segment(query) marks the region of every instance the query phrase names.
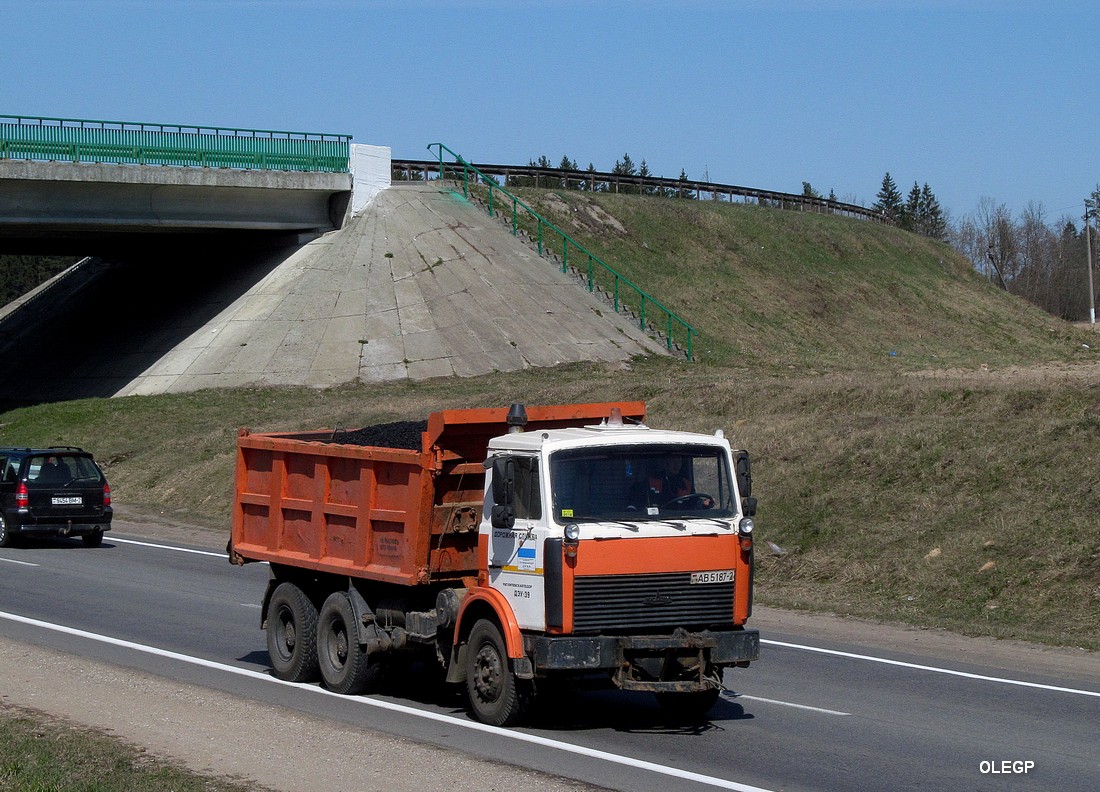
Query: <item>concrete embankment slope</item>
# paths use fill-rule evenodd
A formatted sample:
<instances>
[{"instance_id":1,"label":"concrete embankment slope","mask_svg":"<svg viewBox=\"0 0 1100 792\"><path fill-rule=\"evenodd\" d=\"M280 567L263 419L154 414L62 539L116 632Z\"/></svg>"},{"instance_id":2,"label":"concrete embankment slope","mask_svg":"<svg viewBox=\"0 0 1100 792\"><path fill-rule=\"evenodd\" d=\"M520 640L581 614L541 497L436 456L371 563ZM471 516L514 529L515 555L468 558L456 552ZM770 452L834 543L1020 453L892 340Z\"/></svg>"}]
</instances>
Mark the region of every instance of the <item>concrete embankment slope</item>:
<instances>
[{"instance_id":1,"label":"concrete embankment slope","mask_svg":"<svg viewBox=\"0 0 1100 792\"><path fill-rule=\"evenodd\" d=\"M260 384L326 386L355 381L376 382L455 375L467 376L578 361L618 361L641 353L664 352L664 348L579 285L578 281L535 253L489 217L454 194L428 185L400 185L384 190L348 225L300 248L118 391L118 395L193 391L201 388Z\"/></svg>"}]
</instances>

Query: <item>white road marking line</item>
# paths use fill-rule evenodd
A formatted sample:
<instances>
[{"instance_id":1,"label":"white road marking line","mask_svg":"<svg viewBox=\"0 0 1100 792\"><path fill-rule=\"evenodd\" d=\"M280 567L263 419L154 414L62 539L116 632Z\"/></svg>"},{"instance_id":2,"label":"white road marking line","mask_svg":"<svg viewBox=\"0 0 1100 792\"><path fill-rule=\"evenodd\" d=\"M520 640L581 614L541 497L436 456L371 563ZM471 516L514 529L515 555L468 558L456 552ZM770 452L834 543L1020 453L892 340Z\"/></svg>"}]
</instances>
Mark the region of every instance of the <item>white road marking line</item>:
<instances>
[{"instance_id":1,"label":"white road marking line","mask_svg":"<svg viewBox=\"0 0 1100 792\"><path fill-rule=\"evenodd\" d=\"M216 670L235 674L256 680L290 687L319 695L331 696L346 702L369 706L445 723L449 726L465 728L561 751L581 755L608 762L737 792L775 792L767 789L645 761L525 733L517 732L380 700L341 695L313 685L285 682L265 673L237 667L114 638L0 611L0 618L15 622Z\"/></svg>"},{"instance_id":2,"label":"white road marking line","mask_svg":"<svg viewBox=\"0 0 1100 792\"><path fill-rule=\"evenodd\" d=\"M959 671L940 667L930 666L847 652L772 640L761 639L760 643L812 652L879 663L889 665L978 680L1059 692L1095 697L1100 697L1100 692L1036 683Z\"/></svg>"},{"instance_id":3,"label":"white road marking line","mask_svg":"<svg viewBox=\"0 0 1100 792\"><path fill-rule=\"evenodd\" d=\"M108 540L115 542L159 549L163 549L222 558L227 558L227 554L223 552L216 552L152 543L140 541L123 539L111 536Z\"/></svg>"},{"instance_id":4,"label":"white road marking line","mask_svg":"<svg viewBox=\"0 0 1100 792\"><path fill-rule=\"evenodd\" d=\"M794 703L742 694L737 693L733 693L726 698L735 698L774 704L826 714L841 716L849 716L850 713Z\"/></svg>"},{"instance_id":5,"label":"white road marking line","mask_svg":"<svg viewBox=\"0 0 1100 792\"><path fill-rule=\"evenodd\" d=\"M39 564L12 559L4 558L0 558L0 560L9 563L33 567L38 567Z\"/></svg>"}]
</instances>

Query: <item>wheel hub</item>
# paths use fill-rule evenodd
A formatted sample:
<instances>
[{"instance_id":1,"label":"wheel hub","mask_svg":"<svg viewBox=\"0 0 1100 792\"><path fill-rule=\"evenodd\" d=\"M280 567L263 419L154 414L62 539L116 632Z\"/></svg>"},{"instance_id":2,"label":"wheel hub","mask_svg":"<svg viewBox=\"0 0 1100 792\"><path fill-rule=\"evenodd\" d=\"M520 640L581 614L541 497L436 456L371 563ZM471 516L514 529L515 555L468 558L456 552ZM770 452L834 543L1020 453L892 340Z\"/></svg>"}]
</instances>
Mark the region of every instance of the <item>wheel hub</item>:
<instances>
[{"instance_id":1,"label":"wheel hub","mask_svg":"<svg viewBox=\"0 0 1100 792\"><path fill-rule=\"evenodd\" d=\"M494 701L499 697L502 672L500 657L489 647L483 647L478 653L476 659L475 688L481 698L486 701Z\"/></svg>"}]
</instances>

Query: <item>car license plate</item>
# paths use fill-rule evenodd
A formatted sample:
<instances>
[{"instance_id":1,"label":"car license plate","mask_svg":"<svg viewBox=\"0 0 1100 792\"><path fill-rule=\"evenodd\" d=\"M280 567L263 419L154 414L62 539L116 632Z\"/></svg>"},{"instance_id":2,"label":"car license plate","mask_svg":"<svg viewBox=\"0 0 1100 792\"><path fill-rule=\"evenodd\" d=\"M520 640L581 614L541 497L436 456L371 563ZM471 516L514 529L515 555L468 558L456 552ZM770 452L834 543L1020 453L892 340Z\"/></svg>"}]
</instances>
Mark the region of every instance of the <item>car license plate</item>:
<instances>
[{"instance_id":1,"label":"car license plate","mask_svg":"<svg viewBox=\"0 0 1100 792\"><path fill-rule=\"evenodd\" d=\"M52 505L58 506L75 505L82 505L82 498L79 496L56 496L52 498Z\"/></svg>"},{"instance_id":2,"label":"car license plate","mask_svg":"<svg viewBox=\"0 0 1100 792\"><path fill-rule=\"evenodd\" d=\"M732 582L734 579L734 570L720 570L716 571L695 572L691 573L690 584L704 584Z\"/></svg>"}]
</instances>

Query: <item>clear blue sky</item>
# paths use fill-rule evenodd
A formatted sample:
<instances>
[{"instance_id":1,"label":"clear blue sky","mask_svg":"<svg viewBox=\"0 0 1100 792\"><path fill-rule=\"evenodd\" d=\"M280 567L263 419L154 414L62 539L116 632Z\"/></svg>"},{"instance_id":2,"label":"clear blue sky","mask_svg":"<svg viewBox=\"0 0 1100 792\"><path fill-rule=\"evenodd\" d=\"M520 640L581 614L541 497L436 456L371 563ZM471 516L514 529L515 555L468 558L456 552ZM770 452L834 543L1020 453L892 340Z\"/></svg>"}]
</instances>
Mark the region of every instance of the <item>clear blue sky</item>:
<instances>
[{"instance_id":1,"label":"clear blue sky","mask_svg":"<svg viewBox=\"0 0 1100 792\"><path fill-rule=\"evenodd\" d=\"M1050 220L1083 214L1082 199L1100 183L1100 51L1097 38L1100 6L1093 0L756 0L639 2L406 0L0 0L0 114L188 124L351 134L356 142L390 146L395 158L427 158L426 145L441 141L470 160L522 164L545 153L556 165L563 155L607 171L625 152L657 175L694 178L799 193L804 179L823 193L870 206L888 170L905 194L914 182L927 183L954 218L970 214L984 195L1018 212L1030 202L1042 203Z\"/></svg>"}]
</instances>

